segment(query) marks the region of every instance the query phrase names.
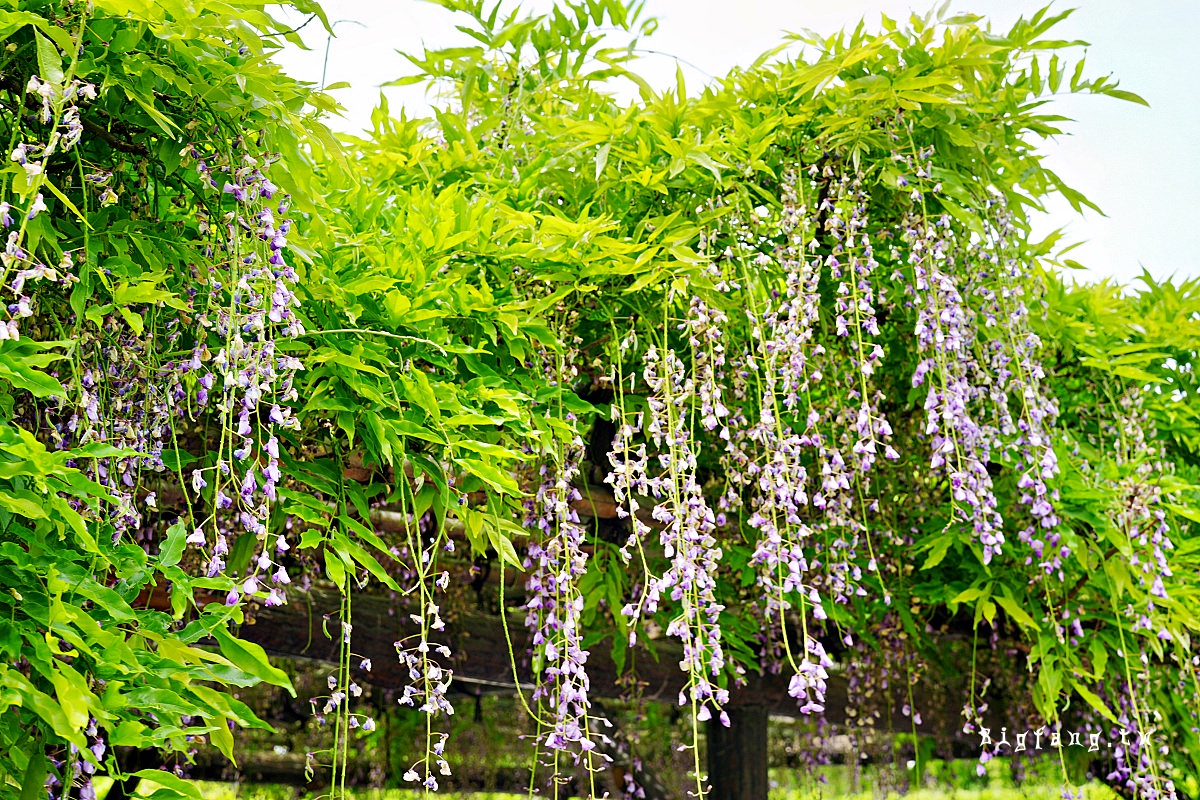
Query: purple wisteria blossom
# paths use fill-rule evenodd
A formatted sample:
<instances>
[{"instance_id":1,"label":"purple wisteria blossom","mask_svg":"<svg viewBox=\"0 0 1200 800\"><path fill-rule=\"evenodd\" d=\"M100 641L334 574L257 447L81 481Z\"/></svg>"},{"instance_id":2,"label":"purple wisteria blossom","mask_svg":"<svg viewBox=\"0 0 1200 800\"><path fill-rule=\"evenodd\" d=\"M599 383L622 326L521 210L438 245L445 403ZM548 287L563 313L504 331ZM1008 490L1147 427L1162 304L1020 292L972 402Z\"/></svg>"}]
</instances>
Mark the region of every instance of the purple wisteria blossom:
<instances>
[{"instance_id":1,"label":"purple wisteria blossom","mask_svg":"<svg viewBox=\"0 0 1200 800\"><path fill-rule=\"evenodd\" d=\"M201 143L186 146L181 154L193 162L203 185L234 201L218 223L201 210L197 228L211 239L204 253L214 258L224 255L225 270L210 285L207 310L197 309L200 332L192 356L164 366L165 371L187 377L199 408L213 407L231 439L230 458L193 468L190 483L194 492L211 498L211 515L206 524L219 530L212 552L205 551L206 539L194 541L207 559L206 572L210 578L225 573L226 540L241 531L254 537L257 545L245 573L238 577L238 601L252 597L271 607L286 602L283 587L291 582L286 567L275 559L280 552L267 525L282 475L280 461L280 433L299 427L289 404L298 399L293 380L303 363L278 346L280 341L304 334L303 325L294 313L299 303L292 290L298 277L284 257L292 221L286 218L289 198L273 199L277 190L267 174L277 156L240 151L229 164L218 154L203 155ZM215 177L219 173L224 181L221 190Z\"/></svg>"},{"instance_id":2,"label":"purple wisteria blossom","mask_svg":"<svg viewBox=\"0 0 1200 800\"><path fill-rule=\"evenodd\" d=\"M995 196L988 200L986 211L986 234L974 261L989 266L979 272L996 286L988 295L985 310L988 327L998 324L1000 331L993 341L993 375L1002 392L994 402L1001 429L1009 429L1007 395L1016 395L1019 411L1014 420L1015 434L1005 444L1005 449L1016 463L1020 474L1018 486L1022 491L1019 498L1033 522L1018 531L1018 538L1030 551L1026 558L1026 564L1037 563L1045 575L1062 574L1062 561L1070 554L1058 531L1059 519L1054 507L1059 497L1053 482L1059 471L1052 430L1059 409L1044 386L1045 374L1040 358L1041 340L1031 329L1025 295L1031 266L1020 252L1011 215L1001 197Z\"/></svg>"},{"instance_id":3,"label":"purple wisteria blossom","mask_svg":"<svg viewBox=\"0 0 1200 800\"><path fill-rule=\"evenodd\" d=\"M651 393L647 399L646 434L658 452L655 473L647 475L649 467L632 465L624 454L628 447L614 448L613 463L626 471L613 482L628 502L636 484L657 501L651 513L660 528L659 540L669 564L661 575L649 575L643 591L621 611L632 622L657 612L661 598L668 596L680 611L669 623L665 632L683 642L683 656L680 665L690 678L679 698L680 705L693 704L708 719L715 711L724 722L728 719L721 707L728 701L728 692L714 682L725 666L719 619L723 606L716 598L716 575L722 552L715 537L716 519L697 481L696 454L687 416L681 412L696 395L696 385L675 351L651 345L644 357L642 377ZM691 340L701 341L711 321L699 306L692 306L685 326Z\"/></svg>"},{"instance_id":4,"label":"purple wisteria blossom","mask_svg":"<svg viewBox=\"0 0 1200 800\"><path fill-rule=\"evenodd\" d=\"M976 354L976 316L960 290L966 268L959 261L949 215L928 219L921 207L916 208L905 220L902 239L909 252L904 276L918 313L914 334L922 357L912 377L913 387L926 386L924 434L930 445L930 466L949 480L950 523L969 525L980 548L985 565L1001 552L1004 541L1003 523L988 466L999 432L992 426L980 421L979 403L985 392L977 378L984 370ZM927 148L915 157L897 156L901 163L927 182L933 151ZM1008 394L1001 389L998 396L1005 403Z\"/></svg>"},{"instance_id":5,"label":"purple wisteria blossom","mask_svg":"<svg viewBox=\"0 0 1200 800\"><path fill-rule=\"evenodd\" d=\"M577 435L562 448L554 448L540 470L541 482L528 507L525 523L532 536L525 560L528 593L526 625L531 631L535 667L542 679L532 695L548 710L552 727L541 736L540 743L548 749L571 752L576 762L595 751L597 736L588 698L589 683L585 666L589 653L583 646L582 613L585 605L579 582L587 567L586 533L572 504L582 498L574 484L585 445ZM574 422L574 416L568 413L568 422Z\"/></svg>"}]
</instances>

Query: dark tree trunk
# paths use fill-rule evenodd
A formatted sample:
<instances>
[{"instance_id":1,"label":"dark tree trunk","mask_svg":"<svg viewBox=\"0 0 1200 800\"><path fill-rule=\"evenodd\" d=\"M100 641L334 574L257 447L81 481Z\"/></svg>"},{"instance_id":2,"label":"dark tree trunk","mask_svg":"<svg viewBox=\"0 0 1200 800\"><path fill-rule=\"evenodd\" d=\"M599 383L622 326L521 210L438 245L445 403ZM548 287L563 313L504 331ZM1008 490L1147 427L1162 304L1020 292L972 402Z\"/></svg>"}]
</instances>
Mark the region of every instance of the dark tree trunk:
<instances>
[{"instance_id":1,"label":"dark tree trunk","mask_svg":"<svg viewBox=\"0 0 1200 800\"><path fill-rule=\"evenodd\" d=\"M712 800L768 800L768 711L765 705L740 705L727 709L731 725L727 728L715 717L707 723L707 766Z\"/></svg>"}]
</instances>

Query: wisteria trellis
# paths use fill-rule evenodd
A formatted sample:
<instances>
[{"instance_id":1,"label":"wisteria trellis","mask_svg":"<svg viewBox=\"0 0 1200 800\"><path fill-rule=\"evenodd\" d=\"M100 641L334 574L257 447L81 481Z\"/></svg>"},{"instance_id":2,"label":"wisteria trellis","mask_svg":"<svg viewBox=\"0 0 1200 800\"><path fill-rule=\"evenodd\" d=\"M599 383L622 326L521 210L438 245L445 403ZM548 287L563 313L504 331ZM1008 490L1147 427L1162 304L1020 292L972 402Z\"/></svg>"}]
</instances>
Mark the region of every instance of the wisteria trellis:
<instances>
[{"instance_id":1,"label":"wisteria trellis","mask_svg":"<svg viewBox=\"0 0 1200 800\"><path fill-rule=\"evenodd\" d=\"M232 754L229 720L255 726L253 712L207 684L290 683L235 625L328 579L343 599L323 627L341 652L312 713L333 732L329 749L307 754L310 770L330 765L340 793L353 740L377 729L360 700L374 665L357 652L353 597L374 582L395 594L401 674L395 708L421 716L425 745L394 779L435 791L456 761L444 726L458 657L448 646L456 592L482 559L525 571L523 618L537 685L528 700L538 758L557 772L602 769L614 752L587 664L600 646L621 658L659 637L677 642L696 792L704 792L700 724L721 725L750 672L782 671L799 712L821 720L830 709L830 682L846 678L859 742L896 701L915 737L934 716L920 681L963 668L969 683L946 701L962 730L978 739L1001 686L1011 727L1106 726L1113 751L1097 768L1130 795L1174 797L1197 737L1171 726L1195 707L1197 657L1191 653L1196 467L1194 425L1195 296L1139 307L1159 329L1064 306L1048 248L1030 239L1026 205L1062 188L1029 145L1054 125L1033 103L1058 88L1126 95L1039 53L1055 17L1042 11L998 38L967 18L812 42L812 60L759 64L697 98L681 88L623 108L596 88L626 68L630 51L595 51L588 18L636 34L638 7L585 0L573 19L498 25L470 3L446 2L466 14L485 52L416 60L456 98L430 129L378 112L373 137L335 145L318 122L295 113L307 93L258 56L285 27L255 13L231 34L220 12L179 2L20 0L21 14L2 18L18 83L2 86L10 148L0 213L7 308L0 331L3 618L0 772L86 798L98 772L120 773L121 746L187 751L199 737ZM612 493L619 520L606 530L583 515L601 487ZM141 688L196 713L148 716ZM1154 748L1120 732L1170 729ZM580 71L596 52L613 68L606 76ZM1055 752L1067 784L1081 771ZM380 513L401 521L387 533L373 524ZM148 777L176 790L174 771ZM111 41L135 55L112 61ZM1002 752L984 747L979 771Z\"/></svg>"}]
</instances>

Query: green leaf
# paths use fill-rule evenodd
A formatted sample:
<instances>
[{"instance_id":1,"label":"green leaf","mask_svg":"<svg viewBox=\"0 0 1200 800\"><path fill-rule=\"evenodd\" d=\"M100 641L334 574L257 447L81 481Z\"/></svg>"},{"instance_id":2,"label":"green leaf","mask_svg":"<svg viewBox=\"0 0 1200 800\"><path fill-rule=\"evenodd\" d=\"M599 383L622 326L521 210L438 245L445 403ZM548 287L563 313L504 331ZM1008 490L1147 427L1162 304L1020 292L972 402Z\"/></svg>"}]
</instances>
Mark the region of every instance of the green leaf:
<instances>
[{"instance_id":1,"label":"green leaf","mask_svg":"<svg viewBox=\"0 0 1200 800\"><path fill-rule=\"evenodd\" d=\"M480 479L502 494L517 495L521 494L519 486L511 475L491 464L476 459L464 458L457 458L455 463Z\"/></svg>"},{"instance_id":2,"label":"green leaf","mask_svg":"<svg viewBox=\"0 0 1200 800\"><path fill-rule=\"evenodd\" d=\"M197 784L179 777L172 773L165 770L142 769L132 775L148 783L164 787L176 793L181 797L193 800L204 800L204 795L200 790Z\"/></svg>"},{"instance_id":3,"label":"green leaf","mask_svg":"<svg viewBox=\"0 0 1200 800\"><path fill-rule=\"evenodd\" d=\"M159 287L157 279L139 281L135 283L122 282L115 286L112 293L114 303L119 306L134 304L150 304L162 302L177 308L187 308L176 295Z\"/></svg>"},{"instance_id":4,"label":"green leaf","mask_svg":"<svg viewBox=\"0 0 1200 800\"><path fill-rule=\"evenodd\" d=\"M63 192L48 177L42 181L42 186L49 189L55 196L62 203L73 212L77 219L86 227L91 230L92 226L87 218Z\"/></svg>"},{"instance_id":5,"label":"green leaf","mask_svg":"<svg viewBox=\"0 0 1200 800\"><path fill-rule=\"evenodd\" d=\"M346 584L346 567L345 562L341 555L330 546L326 546L323 552L326 570L326 576L332 583L340 589L344 589Z\"/></svg>"},{"instance_id":6,"label":"green leaf","mask_svg":"<svg viewBox=\"0 0 1200 800\"><path fill-rule=\"evenodd\" d=\"M1032 630L1039 630L1039 628L1031 616L1023 609L1017 603L1013 598L1006 596L996 596L996 601L1005 610L1009 617L1023 627Z\"/></svg>"},{"instance_id":7,"label":"green leaf","mask_svg":"<svg viewBox=\"0 0 1200 800\"><path fill-rule=\"evenodd\" d=\"M81 748L88 746L81 729L70 724L62 706L55 699L35 688L29 680L15 670L5 669L0 672L0 679L2 685L15 690L18 705L28 709L43 720L57 735Z\"/></svg>"},{"instance_id":8,"label":"green leaf","mask_svg":"<svg viewBox=\"0 0 1200 800\"><path fill-rule=\"evenodd\" d=\"M1105 88L1102 93L1115 98L1131 102L1145 106L1150 108L1150 104L1142 97L1132 92L1113 88Z\"/></svg>"},{"instance_id":9,"label":"green leaf","mask_svg":"<svg viewBox=\"0 0 1200 800\"><path fill-rule=\"evenodd\" d=\"M977 587L969 588L961 592L949 601L953 605L963 603L972 602L982 597L989 596L990 590L986 587Z\"/></svg>"},{"instance_id":10,"label":"green leaf","mask_svg":"<svg viewBox=\"0 0 1200 800\"><path fill-rule=\"evenodd\" d=\"M1056 706L1059 694L1061 692L1063 675L1061 669L1047 661L1039 672L1038 679L1038 684L1042 691L1043 697L1050 706Z\"/></svg>"},{"instance_id":11,"label":"green leaf","mask_svg":"<svg viewBox=\"0 0 1200 800\"><path fill-rule=\"evenodd\" d=\"M70 666L62 665L57 669L52 670L48 676L55 689L55 698L65 714L69 725L78 730L82 730L87 726L90 714L87 698L88 694L80 676Z\"/></svg>"},{"instance_id":12,"label":"green leaf","mask_svg":"<svg viewBox=\"0 0 1200 800\"><path fill-rule=\"evenodd\" d=\"M487 532L489 542L502 559L518 569L522 568L522 561L510 539L495 525L488 525Z\"/></svg>"},{"instance_id":13,"label":"green leaf","mask_svg":"<svg viewBox=\"0 0 1200 800\"><path fill-rule=\"evenodd\" d=\"M263 648L257 644L236 638L222 627L218 627L212 630L212 636L218 642L222 654L239 669L272 685L284 688L295 698L296 693L287 674L270 664Z\"/></svg>"},{"instance_id":14,"label":"green leaf","mask_svg":"<svg viewBox=\"0 0 1200 800\"><path fill-rule=\"evenodd\" d=\"M35 397L39 398L56 397L65 397L67 392L58 380L44 373L29 367L21 360L10 359L0 362L0 378L8 381L13 387L27 391Z\"/></svg>"},{"instance_id":15,"label":"green leaf","mask_svg":"<svg viewBox=\"0 0 1200 800\"><path fill-rule=\"evenodd\" d=\"M19 800L36 800L46 794L45 782L47 774L47 764L45 756L37 749L33 749L30 754L29 759L22 782L22 789Z\"/></svg>"},{"instance_id":16,"label":"green leaf","mask_svg":"<svg viewBox=\"0 0 1200 800\"><path fill-rule=\"evenodd\" d=\"M176 565L180 562L185 545L185 541L188 534L184 524L181 519L167 529L165 538L160 548L158 561L161 568L171 567Z\"/></svg>"},{"instance_id":17,"label":"green leaf","mask_svg":"<svg viewBox=\"0 0 1200 800\"><path fill-rule=\"evenodd\" d=\"M483 532L484 514L465 506L458 509L457 515L463 524L464 531L471 546L473 554L481 554L486 552L486 544Z\"/></svg>"},{"instance_id":18,"label":"green leaf","mask_svg":"<svg viewBox=\"0 0 1200 800\"><path fill-rule=\"evenodd\" d=\"M416 371L410 376L402 376L401 381L404 386L408 398L413 401L423 410L427 413L430 419L437 421L440 417L440 411L438 406L437 397L426 375L421 371Z\"/></svg>"},{"instance_id":19,"label":"green leaf","mask_svg":"<svg viewBox=\"0 0 1200 800\"><path fill-rule=\"evenodd\" d=\"M180 127L172 120L154 107L153 102L137 92L132 92L127 90L125 94L142 108L154 121L157 126L170 138L174 139Z\"/></svg>"},{"instance_id":20,"label":"green leaf","mask_svg":"<svg viewBox=\"0 0 1200 800\"><path fill-rule=\"evenodd\" d=\"M1112 711L1102 702L1100 698L1078 680L1072 679L1071 684L1075 692L1081 697L1094 709L1112 723L1116 724L1117 720Z\"/></svg>"},{"instance_id":21,"label":"green leaf","mask_svg":"<svg viewBox=\"0 0 1200 800\"><path fill-rule=\"evenodd\" d=\"M48 519L45 509L35 496L23 491L20 496L14 496L0 491L0 505L7 509L11 512L32 520L39 519Z\"/></svg>"},{"instance_id":22,"label":"green leaf","mask_svg":"<svg viewBox=\"0 0 1200 800\"><path fill-rule=\"evenodd\" d=\"M244 533L236 537L228 556L228 568L234 573L242 573L248 567L253 556L258 542L257 536L249 533Z\"/></svg>"},{"instance_id":23,"label":"green leaf","mask_svg":"<svg viewBox=\"0 0 1200 800\"><path fill-rule=\"evenodd\" d=\"M40 30L35 30L37 58L41 79L61 88L64 80L61 56L52 42L43 35Z\"/></svg>"},{"instance_id":24,"label":"green leaf","mask_svg":"<svg viewBox=\"0 0 1200 800\"><path fill-rule=\"evenodd\" d=\"M46 26L46 20L39 16L28 12L0 11L0 38L6 39L29 23L35 26Z\"/></svg>"},{"instance_id":25,"label":"green leaf","mask_svg":"<svg viewBox=\"0 0 1200 800\"><path fill-rule=\"evenodd\" d=\"M390 589L394 591L401 591L401 587L393 579L374 556L358 544L339 532L336 538L338 552L343 553L343 557L348 556L371 573L374 577ZM339 518L347 528L352 529L379 551L388 554L387 546L377 536L355 521L343 515Z\"/></svg>"},{"instance_id":26,"label":"green leaf","mask_svg":"<svg viewBox=\"0 0 1200 800\"><path fill-rule=\"evenodd\" d=\"M234 739L232 733L224 717L218 719L216 724L210 729L208 734L209 740L226 758L236 766L237 763L234 752Z\"/></svg>"},{"instance_id":27,"label":"green leaf","mask_svg":"<svg viewBox=\"0 0 1200 800\"><path fill-rule=\"evenodd\" d=\"M595 161L595 179L599 180L605 169L608 162L611 143L606 142L599 147Z\"/></svg>"},{"instance_id":28,"label":"green leaf","mask_svg":"<svg viewBox=\"0 0 1200 800\"><path fill-rule=\"evenodd\" d=\"M929 546L930 553L921 569L924 570L930 569L938 565L945 557L950 547L954 541L953 537L948 535L942 535L935 538Z\"/></svg>"},{"instance_id":29,"label":"green leaf","mask_svg":"<svg viewBox=\"0 0 1200 800\"><path fill-rule=\"evenodd\" d=\"M1174 513L1196 523L1200 523L1200 509L1198 509L1176 503L1169 503L1164 504Z\"/></svg>"}]
</instances>

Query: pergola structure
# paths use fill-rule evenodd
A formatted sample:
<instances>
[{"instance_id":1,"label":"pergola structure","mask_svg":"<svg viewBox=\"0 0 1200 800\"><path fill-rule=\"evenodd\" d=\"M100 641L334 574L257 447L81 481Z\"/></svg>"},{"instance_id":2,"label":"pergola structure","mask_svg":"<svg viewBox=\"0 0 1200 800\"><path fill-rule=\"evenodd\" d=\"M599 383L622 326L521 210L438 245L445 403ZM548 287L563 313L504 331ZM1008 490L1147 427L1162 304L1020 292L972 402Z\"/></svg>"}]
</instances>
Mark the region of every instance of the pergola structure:
<instances>
[{"instance_id":1,"label":"pergola structure","mask_svg":"<svg viewBox=\"0 0 1200 800\"><path fill-rule=\"evenodd\" d=\"M475 559L475 568L462 574L475 590L469 608L446 614L446 628L438 638L452 650L453 689L466 696L532 690L537 680L529 659L531 633L517 609L524 601L524 576L512 568L502 575L486 557ZM768 722L771 717L801 717L798 703L789 696L786 674L749 674L742 685L731 688L727 728L714 719L706 723L707 769L712 798L766 800L768 789ZM289 603L279 607L253 606L239 635L263 647L269 655L296 661L337 665L342 653L337 624L343 597L334 585L318 579L304 592L292 592ZM685 686L686 674L677 668L683 652L677 640L660 636L631 649L623 669L615 663L607 645L593 648L586 663L593 701L634 699L674 704ZM419 632L401 597L383 587L374 585L354 593L353 647L356 657L371 659L372 671L363 678L377 689L400 693L408 683L407 671L397 659L395 642ZM919 726L898 713L881 722L891 733L933 736L948 756L977 757L977 739L963 735L957 711L967 687L943 680L954 669L948 664L942 675L913 689L917 708L948 708L956 713L924 713ZM300 756L263 753L231 772L228 764L212 756L199 759L193 771L194 777L220 779L233 776L256 782L302 784L308 781ZM837 729L857 723L848 715L849 687L845 673L834 670L829 678L824 719ZM666 800L669 796L654 775L633 765L609 740L599 743L617 776L631 770L649 800ZM588 499L575 503L581 516L597 525L610 524L618 515L612 496L605 487L591 486ZM369 522L380 532L403 533L408 522L397 510L376 509ZM527 774L494 786L457 788L526 791ZM896 708L908 701L907 687L893 685L885 702ZM157 591L143 599L148 605L170 608L167 594ZM360 467L349 467L347 477L359 477ZM619 790L621 781L610 775L610 783ZM462 530L451 530L451 536L462 538Z\"/></svg>"}]
</instances>

